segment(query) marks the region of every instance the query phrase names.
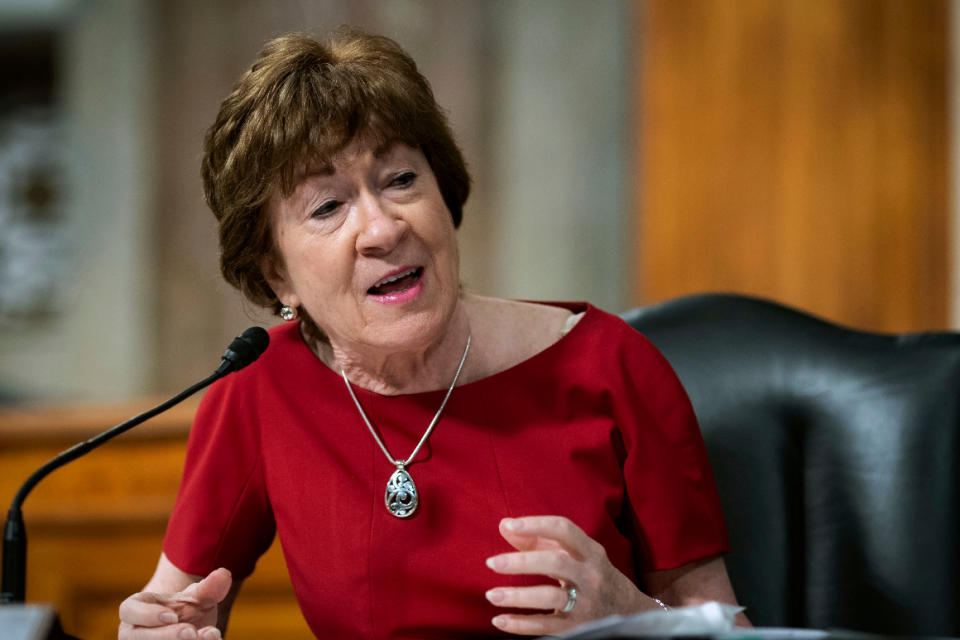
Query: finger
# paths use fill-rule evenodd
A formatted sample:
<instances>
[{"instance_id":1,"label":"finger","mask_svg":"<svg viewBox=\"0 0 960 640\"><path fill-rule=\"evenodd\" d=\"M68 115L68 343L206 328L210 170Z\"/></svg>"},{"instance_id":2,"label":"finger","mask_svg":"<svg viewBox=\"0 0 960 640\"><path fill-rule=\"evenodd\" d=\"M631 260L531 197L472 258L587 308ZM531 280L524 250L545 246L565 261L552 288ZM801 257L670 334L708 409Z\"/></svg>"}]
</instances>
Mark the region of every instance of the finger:
<instances>
[{"instance_id":1,"label":"finger","mask_svg":"<svg viewBox=\"0 0 960 640\"><path fill-rule=\"evenodd\" d=\"M515 531L505 528L502 523L499 530L502 537L512 546L519 551L542 550L546 549L565 550L561 544L553 539L539 536L521 531Z\"/></svg>"},{"instance_id":2,"label":"finger","mask_svg":"<svg viewBox=\"0 0 960 640\"><path fill-rule=\"evenodd\" d=\"M132 626L126 623L121 623L118 635L119 640L198 640L198 634L195 628L191 625L184 623L153 628Z\"/></svg>"},{"instance_id":3,"label":"finger","mask_svg":"<svg viewBox=\"0 0 960 640\"><path fill-rule=\"evenodd\" d=\"M229 570L222 568L218 568L206 576L203 580L192 584L175 596L179 599L192 601L201 606L207 606L221 602L226 596L230 589L232 582L232 576Z\"/></svg>"},{"instance_id":4,"label":"finger","mask_svg":"<svg viewBox=\"0 0 960 640\"><path fill-rule=\"evenodd\" d=\"M527 551L502 554L487 559L486 563L489 568L498 573L512 575L520 574L539 575L545 575L558 580L566 580L578 584L577 562L567 554L561 551Z\"/></svg>"},{"instance_id":5,"label":"finger","mask_svg":"<svg viewBox=\"0 0 960 640\"><path fill-rule=\"evenodd\" d=\"M149 593L139 593L129 597L122 602L119 609L119 616L122 622L126 622L133 626L152 627L164 626L177 623L179 619L177 613L163 604L159 603L157 594Z\"/></svg>"},{"instance_id":6,"label":"finger","mask_svg":"<svg viewBox=\"0 0 960 640\"><path fill-rule=\"evenodd\" d=\"M493 625L499 629L506 632L521 635L554 635L572 626L571 621L556 615L542 615L538 614L532 615L502 614L492 618Z\"/></svg>"},{"instance_id":7,"label":"finger","mask_svg":"<svg viewBox=\"0 0 960 640\"><path fill-rule=\"evenodd\" d=\"M221 640L222 636L220 631L217 627L213 626L210 626L202 628L198 631L199 640Z\"/></svg>"},{"instance_id":8,"label":"finger","mask_svg":"<svg viewBox=\"0 0 960 640\"><path fill-rule=\"evenodd\" d=\"M538 537L556 542L562 548L576 558L581 559L587 556L596 549L597 543L587 535L582 529L567 518L560 516L529 516L517 518L505 518L501 520L499 528L502 536L515 547L519 548L515 542L521 545L528 545L531 538Z\"/></svg>"},{"instance_id":9,"label":"finger","mask_svg":"<svg viewBox=\"0 0 960 640\"><path fill-rule=\"evenodd\" d=\"M490 602L497 606L506 607L548 610L552 611L560 609L566 605L568 598L568 593L560 587L548 585L515 588L507 587L500 587L489 590L485 595Z\"/></svg>"}]
</instances>

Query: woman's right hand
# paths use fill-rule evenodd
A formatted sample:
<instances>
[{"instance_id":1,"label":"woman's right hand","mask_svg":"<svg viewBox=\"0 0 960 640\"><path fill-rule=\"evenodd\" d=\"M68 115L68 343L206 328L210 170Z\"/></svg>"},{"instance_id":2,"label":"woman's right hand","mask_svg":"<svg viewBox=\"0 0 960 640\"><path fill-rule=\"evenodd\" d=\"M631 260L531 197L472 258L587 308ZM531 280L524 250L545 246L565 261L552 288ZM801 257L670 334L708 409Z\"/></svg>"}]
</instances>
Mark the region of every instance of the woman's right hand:
<instances>
[{"instance_id":1,"label":"woman's right hand","mask_svg":"<svg viewBox=\"0 0 960 640\"><path fill-rule=\"evenodd\" d=\"M230 572L225 568L215 570L198 582L191 584L181 591L174 593L158 593L146 591L131 595L120 605L119 612L121 622L118 635L119 640L220 640L221 634L217 627L218 617L218 606L226 597L230 590L232 579Z\"/></svg>"}]
</instances>

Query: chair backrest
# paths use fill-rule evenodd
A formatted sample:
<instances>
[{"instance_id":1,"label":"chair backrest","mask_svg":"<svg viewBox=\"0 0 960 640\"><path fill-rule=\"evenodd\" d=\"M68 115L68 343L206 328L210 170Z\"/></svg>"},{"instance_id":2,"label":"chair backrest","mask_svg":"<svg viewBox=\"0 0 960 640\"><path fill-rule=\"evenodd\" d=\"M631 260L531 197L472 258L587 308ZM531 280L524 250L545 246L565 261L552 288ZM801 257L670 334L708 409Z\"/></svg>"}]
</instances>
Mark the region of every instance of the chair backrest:
<instances>
[{"instance_id":1,"label":"chair backrest","mask_svg":"<svg viewBox=\"0 0 960 640\"><path fill-rule=\"evenodd\" d=\"M844 328L772 302L735 295L710 294L687 297L622 314L631 325L646 335L671 362L691 399L705 439L733 546L727 564L734 588L755 625L853 629L894 634L960 635L960 463L960 333L881 335Z\"/></svg>"}]
</instances>

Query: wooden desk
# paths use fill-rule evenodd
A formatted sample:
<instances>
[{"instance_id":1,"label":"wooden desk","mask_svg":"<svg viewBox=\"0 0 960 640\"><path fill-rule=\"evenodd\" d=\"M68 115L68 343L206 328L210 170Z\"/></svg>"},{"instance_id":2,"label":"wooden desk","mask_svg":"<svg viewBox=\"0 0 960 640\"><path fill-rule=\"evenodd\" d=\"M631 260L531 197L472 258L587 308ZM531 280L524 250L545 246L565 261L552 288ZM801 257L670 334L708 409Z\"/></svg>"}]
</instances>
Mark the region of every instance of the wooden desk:
<instances>
[{"instance_id":1,"label":"wooden desk","mask_svg":"<svg viewBox=\"0 0 960 640\"><path fill-rule=\"evenodd\" d=\"M140 590L155 569L164 529L178 489L186 440L197 401L189 401L111 441L99 449L57 471L37 486L23 505L28 542L27 601L33 603L50 602L59 614L65 631L87 640L116 638L118 604L128 595ZM4 515L16 490L32 471L67 447L147 409L160 400L152 399L123 406L97 407L62 407L15 410L0 408L0 506ZM256 573L247 580L231 614L230 640L270 638L312 638L297 606L278 544L274 544L258 565Z\"/></svg>"}]
</instances>

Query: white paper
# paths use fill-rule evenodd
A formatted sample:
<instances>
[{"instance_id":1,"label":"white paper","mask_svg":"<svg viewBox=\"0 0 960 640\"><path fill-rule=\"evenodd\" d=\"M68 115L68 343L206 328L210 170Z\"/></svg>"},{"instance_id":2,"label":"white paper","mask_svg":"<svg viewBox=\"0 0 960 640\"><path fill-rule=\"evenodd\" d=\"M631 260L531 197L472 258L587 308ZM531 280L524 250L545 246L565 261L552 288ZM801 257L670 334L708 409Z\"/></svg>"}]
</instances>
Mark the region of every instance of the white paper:
<instances>
[{"instance_id":1,"label":"white paper","mask_svg":"<svg viewBox=\"0 0 960 640\"><path fill-rule=\"evenodd\" d=\"M629 616L613 616L578 626L558 636L565 639L588 640L592 638L631 638L648 636L693 635L710 635L721 634L734 630L734 617L745 608L722 604L715 602L710 602L702 605L689 607L673 607L668 610L656 610L643 612Z\"/></svg>"}]
</instances>

